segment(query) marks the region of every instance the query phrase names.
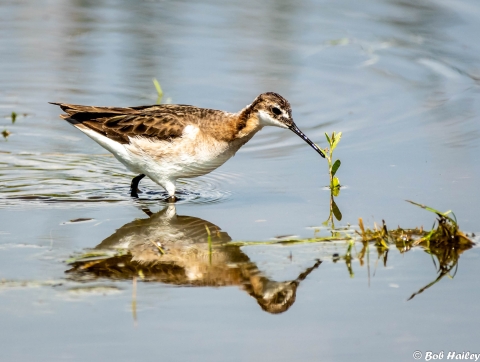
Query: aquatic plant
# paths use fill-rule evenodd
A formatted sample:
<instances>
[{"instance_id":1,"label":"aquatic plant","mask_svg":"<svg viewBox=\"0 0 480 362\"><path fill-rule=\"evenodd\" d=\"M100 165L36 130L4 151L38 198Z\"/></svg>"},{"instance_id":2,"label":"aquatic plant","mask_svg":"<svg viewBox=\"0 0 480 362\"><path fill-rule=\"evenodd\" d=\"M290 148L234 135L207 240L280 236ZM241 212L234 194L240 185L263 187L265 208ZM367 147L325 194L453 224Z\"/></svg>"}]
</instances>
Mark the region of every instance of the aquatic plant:
<instances>
[{"instance_id":1,"label":"aquatic plant","mask_svg":"<svg viewBox=\"0 0 480 362\"><path fill-rule=\"evenodd\" d=\"M331 138L326 132L325 135L330 148L323 149L328 163L329 171L329 175L330 183L329 181L330 195L330 210L328 219L322 224L326 226L330 225L333 234L335 228L334 221L334 217L339 221L341 221L342 217L340 210L334 200L334 196L335 197L339 196L341 186L338 178L336 174L341 165L341 161L338 159L333 162L333 151L337 146L340 141L343 132L332 132Z\"/></svg>"},{"instance_id":2,"label":"aquatic plant","mask_svg":"<svg viewBox=\"0 0 480 362\"><path fill-rule=\"evenodd\" d=\"M12 133L6 128L1 132L1 133L5 140L9 139L8 138ZM17 118L17 113L13 111L12 112L10 117L11 117L12 124L14 124Z\"/></svg>"},{"instance_id":3,"label":"aquatic plant","mask_svg":"<svg viewBox=\"0 0 480 362\"><path fill-rule=\"evenodd\" d=\"M467 234L463 233L454 219L447 216L451 211L443 213L429 207L406 200L410 202L435 213L440 217L433 225L432 230L426 231L422 226L411 229L404 229L399 226L395 229L389 230L384 219L380 228L375 222L372 229L366 228L361 217L358 221L358 231L354 230L349 227L336 229L336 234L331 236L321 236L309 238L297 238L262 241L234 241L224 242L213 245L212 240L212 233L209 227L205 224L206 237L209 253L214 253L213 249L217 247L265 245L285 245L340 241L347 241L349 250L355 242L372 243L379 250L389 250L391 246L395 246L402 253L408 251L413 247L421 245L428 248L444 246L449 247L453 246L462 250L470 249L474 244ZM120 256L129 255L129 251L125 249L109 249L105 250L90 250L66 260L67 265L79 262L89 262L107 259ZM158 243L148 240L152 245L160 251L159 258L167 253ZM366 253L361 252L358 255L361 260ZM217 237L219 232L217 229Z\"/></svg>"},{"instance_id":4,"label":"aquatic plant","mask_svg":"<svg viewBox=\"0 0 480 362\"><path fill-rule=\"evenodd\" d=\"M432 260L434 265L437 270L437 278L432 282L421 288L410 296L408 300L421 293L435 284L447 274L451 279L455 276L460 255L465 251L473 247L474 243L467 235L460 230L457 222L455 216L452 211L442 212L422 204L407 200L407 201L428 211L435 213L439 217L434 223L430 231L423 230L423 227L412 229L403 229L399 227L393 230L388 230L385 222L383 219L381 229L374 224L374 229L365 229L362 218L359 219L359 224L360 232L356 233L362 237L363 248L359 255L360 262L363 263L363 256L367 253L368 257L368 245L373 242L377 248L378 256L377 262L382 258L385 267L387 263L388 251L392 244L402 253L409 251L413 247L419 246L423 248L425 252L432 256ZM450 272L455 269L453 276ZM449 216L449 214L453 214L453 218Z\"/></svg>"},{"instance_id":5,"label":"aquatic plant","mask_svg":"<svg viewBox=\"0 0 480 362\"><path fill-rule=\"evenodd\" d=\"M336 147L340 141L343 132L332 132L331 138L326 132L325 134L329 147L324 150L329 167L330 183L330 188L333 192L334 196L338 196L341 187L339 179L335 176L337 172L341 165L341 161L338 159L333 162L333 152Z\"/></svg>"},{"instance_id":6,"label":"aquatic plant","mask_svg":"<svg viewBox=\"0 0 480 362\"><path fill-rule=\"evenodd\" d=\"M411 229L401 228L389 229L384 219L379 227L375 222L372 228L366 228L361 217L358 221L358 228L345 227L333 229L330 236L315 236L311 238L297 238L262 241L235 241L221 240L219 230L215 231L205 224L199 223L199 231L204 228L204 243L196 243L196 249L188 248L164 248L160 241L145 239L142 233L138 237L145 242L137 244L141 248L159 249L148 257L148 261L142 261L135 257L135 249L94 249L65 261L73 267L69 272L82 274L91 273L101 277L130 279L137 276L143 280L170 280L172 270L181 268L186 264L207 261L204 276L211 279L201 285L224 284L212 277L221 270L228 270L230 266L225 269L218 268L224 259L220 258L214 259L215 255L229 255L236 252L245 246L323 243L330 246L333 242L346 243L344 253L334 253L331 258L334 263L344 261L350 277L355 277L353 261L358 260L361 266L366 265L370 284L370 252L376 250L377 257L374 266L374 277L379 261L387 266L389 252L395 248L402 254L414 248L421 248L431 256L436 272L435 280L411 295L410 299L434 285L446 275L453 279L458 267L460 255L475 244L469 236L460 230L454 215L451 211L441 212L430 207L409 201L414 204L436 214L438 218L430 231L420 227ZM244 258L245 267L250 265L249 258ZM241 263L235 263L233 267L238 267ZM357 251L357 246L361 246L361 250ZM174 278L176 283L180 281Z\"/></svg>"},{"instance_id":7,"label":"aquatic plant","mask_svg":"<svg viewBox=\"0 0 480 362\"><path fill-rule=\"evenodd\" d=\"M1 132L2 136L6 139L4 140L7 140L8 136L12 134L10 133L12 132L8 131L9 130L5 128L2 132L2 134Z\"/></svg>"},{"instance_id":8,"label":"aquatic plant","mask_svg":"<svg viewBox=\"0 0 480 362\"><path fill-rule=\"evenodd\" d=\"M163 96L163 91L160 85L160 84L156 78L153 78L152 80L158 95L157 102L157 104L160 104L162 100Z\"/></svg>"}]
</instances>

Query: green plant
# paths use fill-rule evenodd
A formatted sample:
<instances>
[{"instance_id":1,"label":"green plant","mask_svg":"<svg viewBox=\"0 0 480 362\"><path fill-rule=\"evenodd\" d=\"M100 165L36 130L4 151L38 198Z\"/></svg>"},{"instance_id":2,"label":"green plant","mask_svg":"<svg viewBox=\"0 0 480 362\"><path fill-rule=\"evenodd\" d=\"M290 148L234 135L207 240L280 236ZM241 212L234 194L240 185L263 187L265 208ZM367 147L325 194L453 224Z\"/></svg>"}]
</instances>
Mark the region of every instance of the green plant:
<instances>
[{"instance_id":1,"label":"green plant","mask_svg":"<svg viewBox=\"0 0 480 362\"><path fill-rule=\"evenodd\" d=\"M2 135L5 139L6 141L8 137L8 136L12 133L5 128L1 133Z\"/></svg>"},{"instance_id":2,"label":"green plant","mask_svg":"<svg viewBox=\"0 0 480 362\"><path fill-rule=\"evenodd\" d=\"M157 79L155 78L152 79L153 83L157 91L158 96L157 100L157 104L160 104L162 100L163 96L163 91Z\"/></svg>"},{"instance_id":3,"label":"green plant","mask_svg":"<svg viewBox=\"0 0 480 362\"><path fill-rule=\"evenodd\" d=\"M331 138L326 132L325 134L329 147L324 150L325 156L328 162L330 182L329 181L330 195L330 210L328 219L322 224L327 226L330 224L332 231L332 236L335 228L334 221L334 217L339 221L342 219L342 215L337 205L333 199L339 195L341 186L338 178L336 174L342 162L338 159L333 162L333 151L337 146L341 138L342 134L341 132L336 133L332 132Z\"/></svg>"},{"instance_id":4,"label":"green plant","mask_svg":"<svg viewBox=\"0 0 480 362\"><path fill-rule=\"evenodd\" d=\"M329 187L332 191L334 196L338 196L341 187L339 179L335 176L337 172L341 165L341 161L338 159L333 162L333 152L336 147L340 141L343 132L337 132L339 133L332 132L331 138L326 132L325 134L327 141L329 145L329 148L325 149L325 154L329 165L330 185Z\"/></svg>"}]
</instances>

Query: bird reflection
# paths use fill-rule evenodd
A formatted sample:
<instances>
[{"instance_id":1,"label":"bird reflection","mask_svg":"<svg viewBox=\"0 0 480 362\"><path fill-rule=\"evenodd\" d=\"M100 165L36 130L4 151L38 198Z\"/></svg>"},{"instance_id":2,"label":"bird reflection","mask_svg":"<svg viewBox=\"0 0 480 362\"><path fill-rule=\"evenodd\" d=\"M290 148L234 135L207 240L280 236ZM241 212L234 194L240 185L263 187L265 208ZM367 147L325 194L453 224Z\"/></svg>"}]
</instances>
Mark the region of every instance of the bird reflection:
<instances>
[{"instance_id":1,"label":"bird reflection","mask_svg":"<svg viewBox=\"0 0 480 362\"><path fill-rule=\"evenodd\" d=\"M99 278L120 279L133 279L139 276L146 281L188 286L239 286L255 299L263 310L275 314L285 312L295 302L297 287L309 274L322 263L318 260L293 280L280 282L272 280L262 273L254 262L242 251L240 246L228 243L232 240L229 235L214 224L196 217L177 215L174 204L170 204L156 214L147 209L142 209L149 218L135 220L123 226L113 234L102 241L94 250L119 250L124 252L101 260L78 261L73 264L73 268L67 271L72 279L86 281Z\"/></svg>"}]
</instances>

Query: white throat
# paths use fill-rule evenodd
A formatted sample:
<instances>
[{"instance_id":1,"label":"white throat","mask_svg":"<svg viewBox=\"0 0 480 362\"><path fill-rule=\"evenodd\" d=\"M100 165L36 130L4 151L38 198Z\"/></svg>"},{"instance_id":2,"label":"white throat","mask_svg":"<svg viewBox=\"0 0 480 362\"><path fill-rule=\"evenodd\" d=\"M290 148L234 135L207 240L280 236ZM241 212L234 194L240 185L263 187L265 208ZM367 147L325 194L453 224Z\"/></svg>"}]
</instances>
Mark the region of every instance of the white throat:
<instances>
[{"instance_id":1,"label":"white throat","mask_svg":"<svg viewBox=\"0 0 480 362\"><path fill-rule=\"evenodd\" d=\"M275 119L268 113L264 111L258 111L259 123L260 126L273 126L288 129L288 126L281 122Z\"/></svg>"}]
</instances>

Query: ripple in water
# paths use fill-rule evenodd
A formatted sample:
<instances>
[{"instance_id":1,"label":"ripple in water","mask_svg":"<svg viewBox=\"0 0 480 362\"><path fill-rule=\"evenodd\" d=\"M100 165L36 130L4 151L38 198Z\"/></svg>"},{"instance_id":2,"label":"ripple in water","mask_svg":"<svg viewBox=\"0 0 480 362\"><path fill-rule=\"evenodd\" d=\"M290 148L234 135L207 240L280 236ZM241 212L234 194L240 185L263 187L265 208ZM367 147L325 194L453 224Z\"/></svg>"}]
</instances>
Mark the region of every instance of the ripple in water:
<instances>
[{"instance_id":1,"label":"ripple in water","mask_svg":"<svg viewBox=\"0 0 480 362\"><path fill-rule=\"evenodd\" d=\"M59 205L73 203L131 203L136 201L129 197L130 182L133 175L122 171L122 166L111 155L59 154L41 154L22 153L18 154L2 154L0 161L0 207L25 206L25 203L41 205L54 204ZM238 175L226 174L217 171L212 174L193 179L181 179L177 181L178 203L213 203L220 202L230 196L231 192L224 189L226 185L232 185L239 179ZM165 190L146 178L140 184L141 193L138 200L144 203L154 203L163 202L168 196Z\"/></svg>"}]
</instances>

